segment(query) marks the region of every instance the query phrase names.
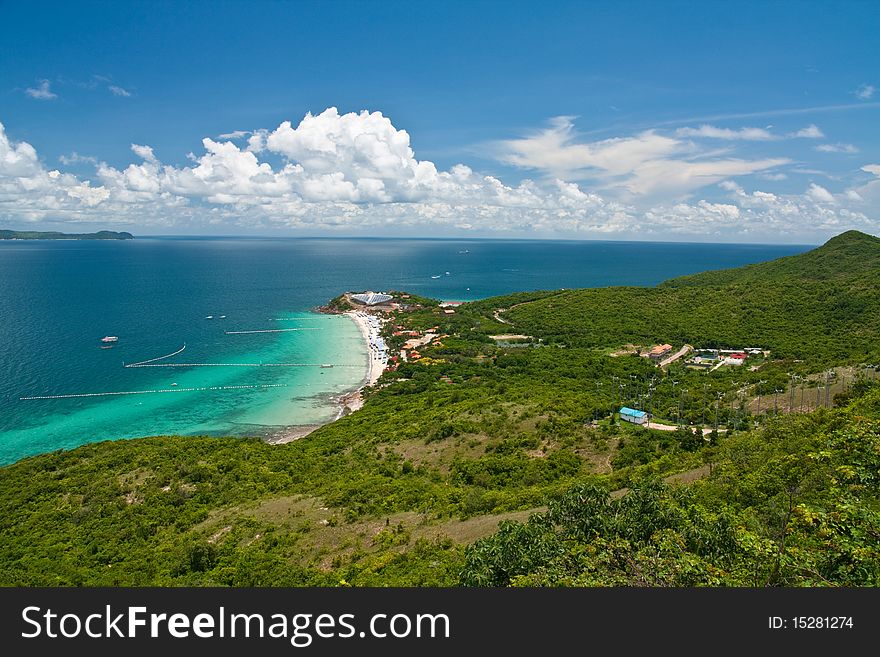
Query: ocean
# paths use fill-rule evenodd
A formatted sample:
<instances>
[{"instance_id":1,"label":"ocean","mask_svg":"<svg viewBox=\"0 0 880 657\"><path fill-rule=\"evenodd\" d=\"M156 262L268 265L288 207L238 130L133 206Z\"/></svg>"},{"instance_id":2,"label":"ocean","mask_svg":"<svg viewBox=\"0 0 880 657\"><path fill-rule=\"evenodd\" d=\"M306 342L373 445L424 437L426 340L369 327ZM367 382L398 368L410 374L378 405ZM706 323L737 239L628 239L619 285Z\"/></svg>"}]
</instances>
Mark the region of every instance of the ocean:
<instances>
[{"instance_id":1,"label":"ocean","mask_svg":"<svg viewBox=\"0 0 880 657\"><path fill-rule=\"evenodd\" d=\"M162 238L141 238L129 241L0 241L0 463L89 442L162 434L268 436L291 426L325 423L339 412L335 399L360 385L366 373L367 350L357 327L348 317L318 315L311 310L346 290L404 290L441 299L464 301L527 290L624 285L652 285L674 276L768 260L805 251L809 246L492 240ZM202 363L237 364L199 367L124 367L145 360L151 364ZM118 336L111 348L101 348L103 336ZM307 367L252 366L295 362Z\"/></svg>"}]
</instances>

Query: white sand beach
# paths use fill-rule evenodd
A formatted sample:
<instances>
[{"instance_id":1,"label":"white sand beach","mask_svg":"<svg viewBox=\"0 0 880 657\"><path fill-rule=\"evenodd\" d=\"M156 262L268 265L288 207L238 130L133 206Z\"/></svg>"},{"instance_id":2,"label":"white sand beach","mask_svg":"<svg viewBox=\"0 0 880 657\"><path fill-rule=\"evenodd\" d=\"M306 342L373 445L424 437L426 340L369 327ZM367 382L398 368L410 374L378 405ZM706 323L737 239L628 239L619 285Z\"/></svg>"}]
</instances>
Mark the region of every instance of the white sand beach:
<instances>
[{"instance_id":1,"label":"white sand beach","mask_svg":"<svg viewBox=\"0 0 880 657\"><path fill-rule=\"evenodd\" d=\"M368 346L369 358L368 371L364 381L364 385L372 385L376 383L384 370L388 356L384 341L380 336L380 332L383 321L379 317L360 311L350 311L345 313L357 324Z\"/></svg>"}]
</instances>

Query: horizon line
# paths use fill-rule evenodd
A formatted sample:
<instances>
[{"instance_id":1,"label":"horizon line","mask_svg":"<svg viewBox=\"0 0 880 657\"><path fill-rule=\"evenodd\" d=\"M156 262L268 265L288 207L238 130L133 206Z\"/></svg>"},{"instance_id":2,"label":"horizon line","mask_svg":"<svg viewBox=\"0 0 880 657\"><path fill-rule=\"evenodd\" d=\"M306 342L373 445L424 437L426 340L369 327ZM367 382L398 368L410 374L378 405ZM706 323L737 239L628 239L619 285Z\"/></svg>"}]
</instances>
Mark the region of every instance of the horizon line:
<instances>
[{"instance_id":1,"label":"horizon line","mask_svg":"<svg viewBox=\"0 0 880 657\"><path fill-rule=\"evenodd\" d=\"M785 242L757 241L753 242L653 239L589 238L543 237L430 236L387 236L365 235L290 235L256 234L174 234L170 233L154 234L133 234L128 230L98 229L91 232L127 232L132 235L132 239L200 239L283 240L330 240L451 241L467 242L471 241L520 242L597 242L620 243L653 244L735 245L746 246L819 246L836 236L850 231L865 232L855 229L844 230L820 242ZM53 230L30 229L2 229L17 232L64 232ZM0 240L1 241L40 241L38 240Z\"/></svg>"}]
</instances>

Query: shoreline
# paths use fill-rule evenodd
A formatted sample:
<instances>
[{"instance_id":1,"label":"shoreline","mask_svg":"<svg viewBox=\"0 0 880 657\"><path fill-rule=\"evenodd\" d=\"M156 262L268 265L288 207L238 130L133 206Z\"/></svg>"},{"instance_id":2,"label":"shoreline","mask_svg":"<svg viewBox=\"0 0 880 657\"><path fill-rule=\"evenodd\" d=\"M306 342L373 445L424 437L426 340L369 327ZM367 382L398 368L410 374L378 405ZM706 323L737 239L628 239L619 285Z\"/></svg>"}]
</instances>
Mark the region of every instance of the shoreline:
<instances>
[{"instance_id":1,"label":"shoreline","mask_svg":"<svg viewBox=\"0 0 880 657\"><path fill-rule=\"evenodd\" d=\"M350 318L357 326L367 346L367 370L363 378L356 388L339 396L334 402L338 407L338 412L334 418L324 423L301 425L291 425L264 439L266 443L276 445L289 443L304 437L316 429L331 423L362 408L364 402L362 392L364 388L375 384L384 371L386 364L380 348L384 343L379 335L383 321L374 315L361 311L347 311L342 314Z\"/></svg>"}]
</instances>

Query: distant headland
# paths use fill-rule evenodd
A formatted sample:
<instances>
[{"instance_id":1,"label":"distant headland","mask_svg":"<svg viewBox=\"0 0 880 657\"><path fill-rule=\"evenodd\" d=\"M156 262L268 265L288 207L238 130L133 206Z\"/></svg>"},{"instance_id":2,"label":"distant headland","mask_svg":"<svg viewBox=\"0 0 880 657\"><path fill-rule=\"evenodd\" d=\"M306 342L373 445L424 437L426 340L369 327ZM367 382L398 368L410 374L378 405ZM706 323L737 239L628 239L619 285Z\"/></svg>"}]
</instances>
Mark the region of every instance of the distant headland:
<instances>
[{"instance_id":1,"label":"distant headland","mask_svg":"<svg viewBox=\"0 0 880 657\"><path fill-rule=\"evenodd\" d=\"M9 240L123 240L134 239L133 235L127 232L120 232L103 230L93 233L72 234L50 231L52 232L0 230L0 239Z\"/></svg>"}]
</instances>

